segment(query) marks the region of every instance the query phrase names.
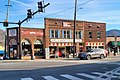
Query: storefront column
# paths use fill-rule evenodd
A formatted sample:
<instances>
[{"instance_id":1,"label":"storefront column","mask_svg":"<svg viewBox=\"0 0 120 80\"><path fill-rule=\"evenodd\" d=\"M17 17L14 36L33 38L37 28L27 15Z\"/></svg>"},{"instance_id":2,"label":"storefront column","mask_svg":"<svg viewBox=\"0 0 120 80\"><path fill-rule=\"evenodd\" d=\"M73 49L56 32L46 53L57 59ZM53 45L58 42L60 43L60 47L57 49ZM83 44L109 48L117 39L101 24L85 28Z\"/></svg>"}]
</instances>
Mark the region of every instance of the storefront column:
<instances>
[{"instance_id":1,"label":"storefront column","mask_svg":"<svg viewBox=\"0 0 120 80\"><path fill-rule=\"evenodd\" d=\"M35 59L34 52L34 43L31 44L32 51L31 55L32 53L31 57L31 60Z\"/></svg>"},{"instance_id":2,"label":"storefront column","mask_svg":"<svg viewBox=\"0 0 120 80\"><path fill-rule=\"evenodd\" d=\"M50 59L50 52L49 48L45 48L45 57L46 59Z\"/></svg>"}]
</instances>

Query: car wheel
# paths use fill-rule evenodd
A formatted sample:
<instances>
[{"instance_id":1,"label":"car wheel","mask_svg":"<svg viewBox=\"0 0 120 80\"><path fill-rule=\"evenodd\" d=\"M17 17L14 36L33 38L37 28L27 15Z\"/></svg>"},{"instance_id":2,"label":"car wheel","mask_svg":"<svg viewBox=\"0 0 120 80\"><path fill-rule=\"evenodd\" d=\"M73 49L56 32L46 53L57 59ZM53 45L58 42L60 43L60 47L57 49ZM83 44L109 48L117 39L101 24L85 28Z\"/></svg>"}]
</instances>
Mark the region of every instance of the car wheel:
<instances>
[{"instance_id":1,"label":"car wheel","mask_svg":"<svg viewBox=\"0 0 120 80\"><path fill-rule=\"evenodd\" d=\"M89 55L87 55L86 59L89 60L91 59L91 56Z\"/></svg>"},{"instance_id":2,"label":"car wheel","mask_svg":"<svg viewBox=\"0 0 120 80\"><path fill-rule=\"evenodd\" d=\"M104 57L104 55L102 53L100 56L100 59L103 59Z\"/></svg>"}]
</instances>

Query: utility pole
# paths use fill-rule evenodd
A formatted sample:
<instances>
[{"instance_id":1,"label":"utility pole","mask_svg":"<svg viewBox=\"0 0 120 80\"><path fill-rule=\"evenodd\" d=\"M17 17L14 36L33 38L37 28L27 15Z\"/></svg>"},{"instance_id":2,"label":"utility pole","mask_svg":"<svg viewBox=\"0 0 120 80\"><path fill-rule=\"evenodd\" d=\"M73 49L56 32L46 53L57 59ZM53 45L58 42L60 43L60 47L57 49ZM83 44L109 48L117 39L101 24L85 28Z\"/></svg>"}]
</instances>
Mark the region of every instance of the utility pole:
<instances>
[{"instance_id":1,"label":"utility pole","mask_svg":"<svg viewBox=\"0 0 120 80\"><path fill-rule=\"evenodd\" d=\"M77 0L75 0L75 4L74 17L74 23L73 36L73 50L74 48L73 55L73 59L75 56L76 47L75 49L76 42L75 44L75 36L76 38L75 33L76 21L76 14L77 4Z\"/></svg>"},{"instance_id":2,"label":"utility pole","mask_svg":"<svg viewBox=\"0 0 120 80\"><path fill-rule=\"evenodd\" d=\"M10 22L6 21L8 20L9 8L10 5L11 7L10 3L10 0L8 0L8 5L5 6L9 6L7 8L6 20L4 22L0 22L1 23L3 23L3 26L8 27L9 24L18 24L19 28L18 26L19 30L18 35L18 44L17 42L19 54L19 59L21 59L21 27L22 23L23 23L29 19L30 19L36 14L39 12L39 13L42 12L43 13L44 12L43 9L49 5L51 4L49 3L48 2L45 6L42 1L38 2L38 10L34 12L31 12L31 9L26 10L28 11L27 16L26 18L20 21L19 19L19 22L15 23L16 22ZM5 59L6 57L6 36L5 38Z\"/></svg>"},{"instance_id":3,"label":"utility pole","mask_svg":"<svg viewBox=\"0 0 120 80\"><path fill-rule=\"evenodd\" d=\"M7 6L7 9L6 18L4 22L4 26L6 27L5 32L5 47L4 45L5 51L4 49L5 59L6 57L6 53L7 55L6 50L6 46L7 42L6 44L7 38L7 32L8 22L7 24L8 20L9 12L9 8L11 5L10 4L10 0L8 0L8 4L4 6Z\"/></svg>"}]
</instances>

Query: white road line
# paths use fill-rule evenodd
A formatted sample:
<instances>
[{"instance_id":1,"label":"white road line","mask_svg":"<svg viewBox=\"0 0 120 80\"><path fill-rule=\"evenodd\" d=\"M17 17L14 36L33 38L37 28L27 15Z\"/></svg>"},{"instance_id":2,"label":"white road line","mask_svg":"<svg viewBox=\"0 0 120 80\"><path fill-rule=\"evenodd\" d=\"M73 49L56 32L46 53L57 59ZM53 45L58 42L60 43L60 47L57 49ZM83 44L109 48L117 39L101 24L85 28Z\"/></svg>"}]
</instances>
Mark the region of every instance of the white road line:
<instances>
[{"instance_id":1,"label":"white road line","mask_svg":"<svg viewBox=\"0 0 120 80\"><path fill-rule=\"evenodd\" d=\"M106 73L107 74L96 72L92 72L92 74L95 74L101 76L108 76L106 77L110 76ZM112 76L112 78L115 78L119 76L117 76Z\"/></svg>"},{"instance_id":2,"label":"white road line","mask_svg":"<svg viewBox=\"0 0 120 80\"><path fill-rule=\"evenodd\" d=\"M71 80L84 80L77 77L67 74L62 74L64 75L59 75L61 76Z\"/></svg>"},{"instance_id":3,"label":"white road line","mask_svg":"<svg viewBox=\"0 0 120 80\"><path fill-rule=\"evenodd\" d=\"M49 80L60 80L56 78L51 76L42 76L44 79Z\"/></svg>"},{"instance_id":4,"label":"white road line","mask_svg":"<svg viewBox=\"0 0 120 80\"><path fill-rule=\"evenodd\" d=\"M34 80L31 78L21 78L21 80Z\"/></svg>"},{"instance_id":5,"label":"white road line","mask_svg":"<svg viewBox=\"0 0 120 80\"><path fill-rule=\"evenodd\" d=\"M75 73L78 75L82 76L93 79L94 79L98 78L95 76L83 73Z\"/></svg>"},{"instance_id":6,"label":"white road line","mask_svg":"<svg viewBox=\"0 0 120 80\"><path fill-rule=\"evenodd\" d=\"M106 76L110 76L108 75L103 73L97 72L92 72L92 74L95 74L101 76L101 75Z\"/></svg>"},{"instance_id":7,"label":"white road line","mask_svg":"<svg viewBox=\"0 0 120 80\"><path fill-rule=\"evenodd\" d=\"M120 75L120 73L115 73L116 75Z\"/></svg>"}]
</instances>

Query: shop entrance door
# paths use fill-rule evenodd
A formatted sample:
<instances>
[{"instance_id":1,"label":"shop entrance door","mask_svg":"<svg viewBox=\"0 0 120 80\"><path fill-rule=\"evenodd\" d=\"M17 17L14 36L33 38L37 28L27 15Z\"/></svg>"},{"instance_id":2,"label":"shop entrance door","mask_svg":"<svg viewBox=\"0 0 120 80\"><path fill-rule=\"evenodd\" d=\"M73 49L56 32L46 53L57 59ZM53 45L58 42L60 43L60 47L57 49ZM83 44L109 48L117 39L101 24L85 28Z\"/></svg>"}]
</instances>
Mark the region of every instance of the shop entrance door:
<instances>
[{"instance_id":1,"label":"shop entrance door","mask_svg":"<svg viewBox=\"0 0 120 80\"><path fill-rule=\"evenodd\" d=\"M12 38L9 42L9 47L7 56L11 59L17 59L18 57L18 53L17 49L18 51L17 47L17 43L16 39Z\"/></svg>"},{"instance_id":2,"label":"shop entrance door","mask_svg":"<svg viewBox=\"0 0 120 80\"><path fill-rule=\"evenodd\" d=\"M9 46L9 53L10 51L9 55L10 59L17 59L18 54L17 51L17 45L11 45L13 46Z\"/></svg>"}]
</instances>

